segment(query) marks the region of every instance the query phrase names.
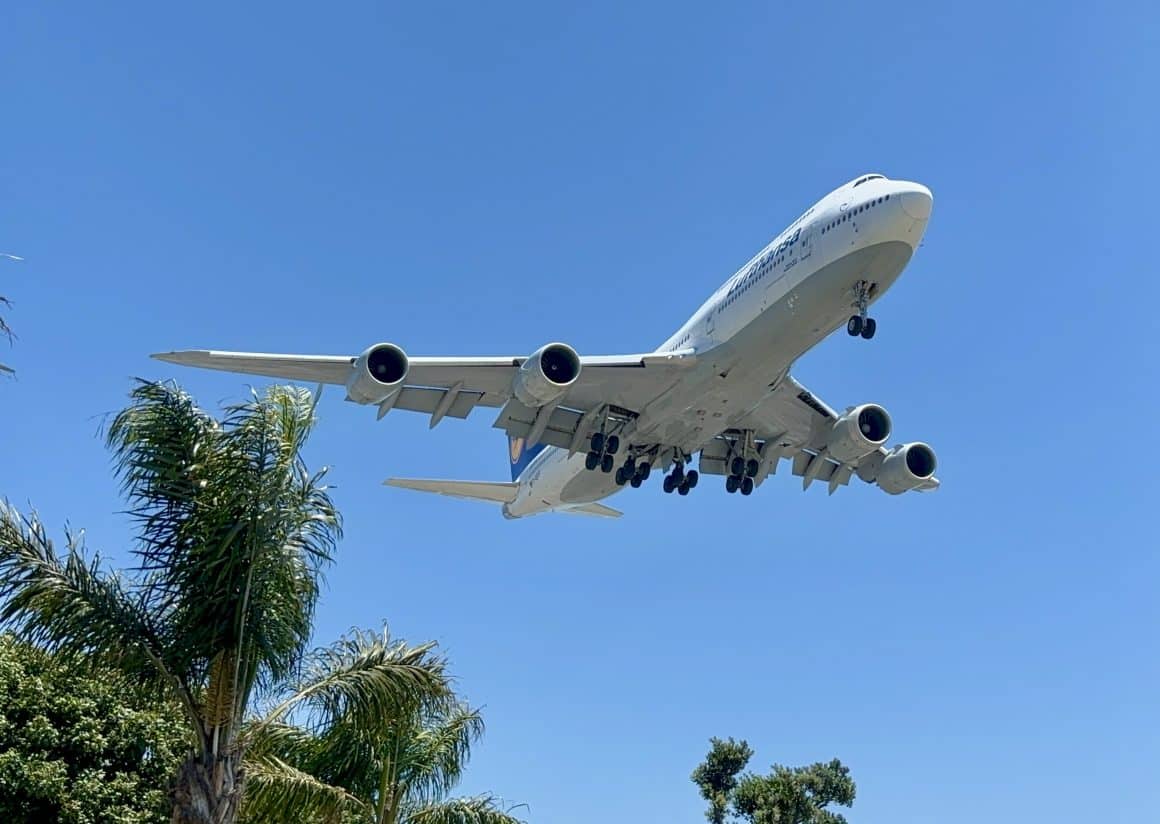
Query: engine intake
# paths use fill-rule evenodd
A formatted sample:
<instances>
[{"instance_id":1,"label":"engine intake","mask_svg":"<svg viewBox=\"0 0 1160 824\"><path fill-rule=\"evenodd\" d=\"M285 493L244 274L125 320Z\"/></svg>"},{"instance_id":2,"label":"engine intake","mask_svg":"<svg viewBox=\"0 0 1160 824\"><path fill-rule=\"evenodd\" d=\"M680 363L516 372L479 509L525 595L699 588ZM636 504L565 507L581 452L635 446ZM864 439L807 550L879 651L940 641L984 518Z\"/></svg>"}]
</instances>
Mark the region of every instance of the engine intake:
<instances>
[{"instance_id":1,"label":"engine intake","mask_svg":"<svg viewBox=\"0 0 1160 824\"><path fill-rule=\"evenodd\" d=\"M826 446L829 455L842 463L853 463L879 448L889 439L892 429L891 419L885 409L875 404L865 404L854 408L839 417L834 423Z\"/></svg>"},{"instance_id":2,"label":"engine intake","mask_svg":"<svg viewBox=\"0 0 1160 824\"><path fill-rule=\"evenodd\" d=\"M580 375L581 365L579 356L571 347L561 343L551 343L540 348L525 361L513 379L513 394L524 405L531 408L538 408L559 400Z\"/></svg>"},{"instance_id":3,"label":"engine intake","mask_svg":"<svg viewBox=\"0 0 1160 824\"><path fill-rule=\"evenodd\" d=\"M876 478L877 485L884 491L890 494L899 494L914 489L933 476L937 465L936 457L931 447L924 443L916 442L898 447L889 453L883 461Z\"/></svg>"},{"instance_id":4,"label":"engine intake","mask_svg":"<svg viewBox=\"0 0 1160 824\"><path fill-rule=\"evenodd\" d=\"M409 368L409 361L405 352L398 346L388 343L380 343L369 348L356 359L350 376L346 384L348 399L361 404L378 404L400 391L403 387Z\"/></svg>"}]
</instances>

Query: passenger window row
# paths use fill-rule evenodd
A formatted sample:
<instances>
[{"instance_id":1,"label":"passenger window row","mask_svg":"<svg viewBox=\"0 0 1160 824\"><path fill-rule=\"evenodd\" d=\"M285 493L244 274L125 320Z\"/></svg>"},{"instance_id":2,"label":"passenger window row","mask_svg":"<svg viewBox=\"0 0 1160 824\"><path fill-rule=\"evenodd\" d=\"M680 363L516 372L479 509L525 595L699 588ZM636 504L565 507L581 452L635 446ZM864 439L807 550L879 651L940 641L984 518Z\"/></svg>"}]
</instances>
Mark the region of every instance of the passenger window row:
<instances>
[{"instance_id":1,"label":"passenger window row","mask_svg":"<svg viewBox=\"0 0 1160 824\"><path fill-rule=\"evenodd\" d=\"M888 194L869 202L847 212L839 218L824 226L821 231L822 234L832 230L840 224L845 223L856 215L876 206L881 204L890 199L890 195Z\"/></svg>"},{"instance_id":2,"label":"passenger window row","mask_svg":"<svg viewBox=\"0 0 1160 824\"><path fill-rule=\"evenodd\" d=\"M761 280L775 267L784 262L785 253L775 258L750 271L745 277L746 282L732 293L720 304L716 310L718 314L725 308L735 302L741 295L757 282Z\"/></svg>"}]
</instances>

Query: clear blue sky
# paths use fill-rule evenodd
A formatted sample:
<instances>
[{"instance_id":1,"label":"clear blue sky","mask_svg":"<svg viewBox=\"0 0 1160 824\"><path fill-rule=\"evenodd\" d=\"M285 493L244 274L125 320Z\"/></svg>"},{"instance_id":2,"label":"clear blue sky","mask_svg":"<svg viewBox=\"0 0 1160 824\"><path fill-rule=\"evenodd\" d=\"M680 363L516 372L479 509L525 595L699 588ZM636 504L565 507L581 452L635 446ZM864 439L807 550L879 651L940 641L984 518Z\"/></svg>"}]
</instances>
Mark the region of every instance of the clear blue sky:
<instances>
[{"instance_id":1,"label":"clear blue sky","mask_svg":"<svg viewBox=\"0 0 1160 824\"><path fill-rule=\"evenodd\" d=\"M150 362L150 351L197 347L345 354L388 339L416 354L522 354L557 338L590 355L641 350L663 341L729 273L822 194L864 171L923 181L936 195L926 242L896 287L875 309L880 331L872 344L837 334L799 362L796 375L835 406L878 401L893 413L898 438L929 440L940 454L941 492L892 498L859 483L832 497L781 474L748 499L706 483L687 499L661 495L658 482L614 499L628 514L617 523L553 515L509 524L493 508L382 488L388 474L505 479L506 443L485 412L427 433L426 419L395 413L382 422L329 390L309 460L332 466L347 533L319 612L318 640L385 619L406 638L440 640L490 727L465 785L527 803L530 820L555 824L701 820L702 804L688 778L712 735L746 737L758 751L754 766L842 757L859 782L854 823L1154 820L1160 745L1156 524L1158 291L1151 206L1157 179L1155 9L1066 11L1001 3L737 4L720 4L334 4L14 4L5 11L0 56L0 249L28 259L0 262L0 285L20 340L0 354L20 375L0 384L0 495L37 506L54 529L86 526L90 545L126 561L131 538L97 428L103 414L122 407L132 376L179 379L209 407L245 396L247 379Z\"/></svg>"}]
</instances>

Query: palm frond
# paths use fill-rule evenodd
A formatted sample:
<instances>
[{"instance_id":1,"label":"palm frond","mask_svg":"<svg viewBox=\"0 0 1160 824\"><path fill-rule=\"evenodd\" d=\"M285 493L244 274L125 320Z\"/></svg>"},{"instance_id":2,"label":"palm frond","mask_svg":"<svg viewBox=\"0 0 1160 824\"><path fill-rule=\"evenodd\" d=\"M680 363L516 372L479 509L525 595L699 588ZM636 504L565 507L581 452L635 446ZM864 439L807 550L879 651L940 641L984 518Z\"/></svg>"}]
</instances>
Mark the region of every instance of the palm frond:
<instances>
[{"instance_id":1,"label":"palm frond","mask_svg":"<svg viewBox=\"0 0 1160 824\"><path fill-rule=\"evenodd\" d=\"M401 780L408 785L411 796L417 800L433 802L445 796L458 784L470 757L470 746L479 740L484 732L484 724L479 711L464 704L457 704L446 713L436 713L412 730L407 743L405 762L401 771Z\"/></svg>"},{"instance_id":2,"label":"palm frond","mask_svg":"<svg viewBox=\"0 0 1160 824\"><path fill-rule=\"evenodd\" d=\"M0 621L14 628L26 640L62 655L113 665L143 685L169 690L192 714L194 702L175 673L166 668L163 644L140 600L127 593L119 576L101 573L99 554L86 561L81 542L70 535L63 560L57 555L42 523L35 515L24 516L6 502L0 503Z\"/></svg>"},{"instance_id":3,"label":"palm frond","mask_svg":"<svg viewBox=\"0 0 1160 824\"><path fill-rule=\"evenodd\" d=\"M478 797L450 799L442 802L420 806L406 811L402 819L405 824L524 824L523 820L512 815L513 807L504 808L494 796L483 795Z\"/></svg>"},{"instance_id":4,"label":"palm frond","mask_svg":"<svg viewBox=\"0 0 1160 824\"><path fill-rule=\"evenodd\" d=\"M240 818L242 822L261 822L265 824L327 824L331 822L341 822L366 811L366 806L358 799L341 788L329 785L273 756L265 756L247 759L246 774L247 780Z\"/></svg>"},{"instance_id":5,"label":"palm frond","mask_svg":"<svg viewBox=\"0 0 1160 824\"><path fill-rule=\"evenodd\" d=\"M443 659L435 654L433 643L413 646L392 639L385 629L381 634L355 631L330 646L312 652L298 687L262 719L251 726L246 735L261 739L266 725L283 723L288 718L309 735L316 748L298 747L290 762L326 782L346 789L371 803L379 791L385 762L398 771L397 754L403 742L408 741L415 716L448 705L453 699Z\"/></svg>"},{"instance_id":6,"label":"palm frond","mask_svg":"<svg viewBox=\"0 0 1160 824\"><path fill-rule=\"evenodd\" d=\"M14 338L14 334L2 315L0 315L0 336L6 337L10 341ZM11 301L4 296L0 296L0 307L11 308Z\"/></svg>"},{"instance_id":7,"label":"palm frond","mask_svg":"<svg viewBox=\"0 0 1160 824\"><path fill-rule=\"evenodd\" d=\"M244 736L248 753L252 753L256 758L271 755L294 764L306 763L318 748L317 738L308 731L293 724L278 722L255 721L251 720L244 727Z\"/></svg>"},{"instance_id":8,"label":"palm frond","mask_svg":"<svg viewBox=\"0 0 1160 824\"><path fill-rule=\"evenodd\" d=\"M299 452L314 423L312 396L304 390L277 386L227 410L222 424L196 406L192 398L174 384L142 382L132 392L133 403L112 421L106 437L141 537L136 552L147 578L150 610L163 616L178 667L197 683L203 680L213 658L224 650L236 650L230 694L236 721L255 686L266 690L296 671L308 642L321 569L330 559L341 530L340 519L322 481L325 473L310 474Z\"/></svg>"},{"instance_id":9,"label":"palm frond","mask_svg":"<svg viewBox=\"0 0 1160 824\"><path fill-rule=\"evenodd\" d=\"M271 720L280 720L293 711L305 711L311 718L310 724L316 729L328 728L340 720L366 728L384 720L388 722L407 716L421 707L449 699L450 691L445 672L445 661L434 654L435 645L431 643L411 646L402 641L394 642L385 629L381 635L356 630L329 647L314 650L308 662L308 669L297 690L272 710L267 717Z\"/></svg>"}]
</instances>

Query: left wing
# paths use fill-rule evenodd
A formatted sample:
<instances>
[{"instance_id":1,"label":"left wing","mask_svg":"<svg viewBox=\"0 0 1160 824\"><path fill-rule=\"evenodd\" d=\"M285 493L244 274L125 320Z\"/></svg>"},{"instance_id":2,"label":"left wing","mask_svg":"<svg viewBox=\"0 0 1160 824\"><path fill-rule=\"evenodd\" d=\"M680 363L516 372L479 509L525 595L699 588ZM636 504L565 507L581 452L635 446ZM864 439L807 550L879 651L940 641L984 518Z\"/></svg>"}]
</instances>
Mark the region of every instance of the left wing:
<instances>
[{"instance_id":1,"label":"left wing","mask_svg":"<svg viewBox=\"0 0 1160 824\"><path fill-rule=\"evenodd\" d=\"M378 406L380 418L393 408L429 414L432 427L445 417L465 418L476 406L503 407L494 425L517 437L567 447L586 434L599 414L628 420L679 380L696 359L692 351L580 357L563 344L550 344L530 356L482 357L408 357L396 346L381 343L356 356L292 355L202 350L192 350L153 354L154 359L187 366L307 382L347 386L349 400ZM562 358L566 368L576 370L572 379L555 384L543 370L552 355ZM525 378L542 378L531 390L557 395L549 401L530 398L527 391L517 398L516 383ZM385 367L391 380L375 380L372 373L377 355L392 359Z\"/></svg>"},{"instance_id":2,"label":"left wing","mask_svg":"<svg viewBox=\"0 0 1160 824\"><path fill-rule=\"evenodd\" d=\"M840 485L846 485L855 473L866 482L878 482L883 489L894 494L909 489L932 491L939 487L940 481L934 476L934 452L924 444L905 444L889 449L880 446L854 461L837 460L828 450L829 439L841 415L791 376L786 376L771 394L735 425L739 432L753 432L760 457L760 469L754 481L759 484L775 471L781 458L791 458L793 474L803 478L803 489L815 481L826 483L831 495ZM702 472L727 475L725 466L734 442L727 438L719 438L704 449L701 462ZM890 478L879 478L884 464L892 455ZM920 463L929 456L929 472ZM920 471L917 475L910 471L911 467Z\"/></svg>"}]
</instances>

